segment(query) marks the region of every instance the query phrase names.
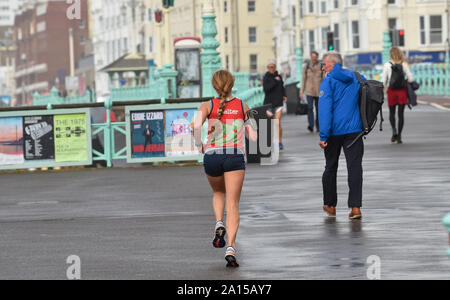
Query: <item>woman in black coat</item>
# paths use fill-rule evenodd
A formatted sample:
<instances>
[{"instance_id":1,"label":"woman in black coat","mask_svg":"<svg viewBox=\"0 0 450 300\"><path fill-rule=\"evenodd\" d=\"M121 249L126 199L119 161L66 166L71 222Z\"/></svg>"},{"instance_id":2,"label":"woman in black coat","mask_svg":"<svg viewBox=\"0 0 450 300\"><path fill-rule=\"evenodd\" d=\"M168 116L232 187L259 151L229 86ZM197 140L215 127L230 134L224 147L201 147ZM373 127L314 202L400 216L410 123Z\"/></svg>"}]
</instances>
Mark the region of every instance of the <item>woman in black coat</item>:
<instances>
[{"instance_id":1,"label":"woman in black coat","mask_svg":"<svg viewBox=\"0 0 450 300\"><path fill-rule=\"evenodd\" d=\"M268 67L268 71L265 75L263 81L263 86L265 94L265 98L264 105L270 104L271 108L266 113L269 118L274 117L278 121L279 127L279 144L280 150L283 150L284 148L282 141L282 129L281 122L283 111L284 102L287 102L287 98L283 80L276 70L276 63L269 63Z\"/></svg>"}]
</instances>

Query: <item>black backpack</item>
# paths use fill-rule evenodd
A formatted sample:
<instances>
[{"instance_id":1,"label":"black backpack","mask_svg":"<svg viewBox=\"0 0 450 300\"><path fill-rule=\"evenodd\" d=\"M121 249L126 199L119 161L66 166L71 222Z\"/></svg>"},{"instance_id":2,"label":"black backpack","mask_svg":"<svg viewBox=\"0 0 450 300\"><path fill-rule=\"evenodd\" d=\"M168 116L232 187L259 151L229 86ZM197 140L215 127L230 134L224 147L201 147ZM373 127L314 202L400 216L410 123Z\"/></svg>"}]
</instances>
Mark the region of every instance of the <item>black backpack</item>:
<instances>
[{"instance_id":1,"label":"black backpack","mask_svg":"<svg viewBox=\"0 0 450 300\"><path fill-rule=\"evenodd\" d=\"M395 64L391 63L392 73L390 80L389 87L394 90L404 89L408 86L406 86L405 74L404 76L403 66L400 64Z\"/></svg>"},{"instance_id":2,"label":"black backpack","mask_svg":"<svg viewBox=\"0 0 450 300\"><path fill-rule=\"evenodd\" d=\"M372 80L364 81L359 73L355 71L355 74L361 86L359 94L359 103L361 116L362 126L363 124L362 133L347 147L350 148L357 142L360 137L366 136L373 130L377 122L378 118L378 114L380 114L380 131L382 131L382 124L384 120L382 112L382 106L384 102L384 86L381 82Z\"/></svg>"}]
</instances>

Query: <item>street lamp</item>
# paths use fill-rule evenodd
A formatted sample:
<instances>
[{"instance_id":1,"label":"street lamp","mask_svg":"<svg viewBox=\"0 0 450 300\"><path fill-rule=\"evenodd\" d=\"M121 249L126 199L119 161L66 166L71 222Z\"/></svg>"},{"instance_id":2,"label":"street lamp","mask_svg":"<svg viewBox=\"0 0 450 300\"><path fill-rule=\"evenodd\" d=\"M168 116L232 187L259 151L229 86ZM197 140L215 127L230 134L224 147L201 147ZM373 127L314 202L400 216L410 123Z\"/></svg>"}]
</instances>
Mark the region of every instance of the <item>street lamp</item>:
<instances>
[{"instance_id":1,"label":"street lamp","mask_svg":"<svg viewBox=\"0 0 450 300\"><path fill-rule=\"evenodd\" d=\"M166 43L165 52L165 64L169 64L171 63L172 51L170 33L170 19L169 14L170 10L169 9L174 6L174 0L162 0L162 4L164 9L163 12L164 12L165 38L165 45Z\"/></svg>"}]
</instances>

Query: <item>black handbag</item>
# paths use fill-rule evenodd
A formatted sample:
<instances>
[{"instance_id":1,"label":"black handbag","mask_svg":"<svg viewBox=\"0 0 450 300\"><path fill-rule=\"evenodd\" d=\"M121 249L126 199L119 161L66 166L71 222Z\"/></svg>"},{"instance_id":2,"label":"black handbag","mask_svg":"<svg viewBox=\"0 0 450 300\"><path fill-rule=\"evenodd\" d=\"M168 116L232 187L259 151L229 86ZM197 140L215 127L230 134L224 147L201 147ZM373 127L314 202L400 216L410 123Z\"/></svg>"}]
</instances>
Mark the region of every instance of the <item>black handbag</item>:
<instances>
[{"instance_id":1,"label":"black handbag","mask_svg":"<svg viewBox=\"0 0 450 300\"><path fill-rule=\"evenodd\" d=\"M308 113L308 106L307 102L303 99L299 99L297 104L296 111L296 115L307 115Z\"/></svg>"}]
</instances>

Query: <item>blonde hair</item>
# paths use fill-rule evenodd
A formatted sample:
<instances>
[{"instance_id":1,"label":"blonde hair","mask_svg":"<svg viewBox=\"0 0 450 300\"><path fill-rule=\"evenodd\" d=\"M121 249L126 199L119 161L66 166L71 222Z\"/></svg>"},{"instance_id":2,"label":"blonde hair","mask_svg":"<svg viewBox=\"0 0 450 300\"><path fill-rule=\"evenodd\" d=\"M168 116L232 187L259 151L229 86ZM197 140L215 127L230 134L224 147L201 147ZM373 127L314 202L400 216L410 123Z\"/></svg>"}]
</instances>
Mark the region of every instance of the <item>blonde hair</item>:
<instances>
[{"instance_id":1,"label":"blonde hair","mask_svg":"<svg viewBox=\"0 0 450 300\"><path fill-rule=\"evenodd\" d=\"M396 47L392 47L390 51L390 57L392 61L396 64L401 64L406 61L405 60L403 53L400 48Z\"/></svg>"},{"instance_id":2,"label":"blonde hair","mask_svg":"<svg viewBox=\"0 0 450 300\"><path fill-rule=\"evenodd\" d=\"M224 113L227 97L231 95L235 80L235 79L231 73L225 70L221 70L216 72L213 76L212 80L212 84L219 96L220 101L221 99L220 106L218 112L218 118L220 121Z\"/></svg>"}]
</instances>

